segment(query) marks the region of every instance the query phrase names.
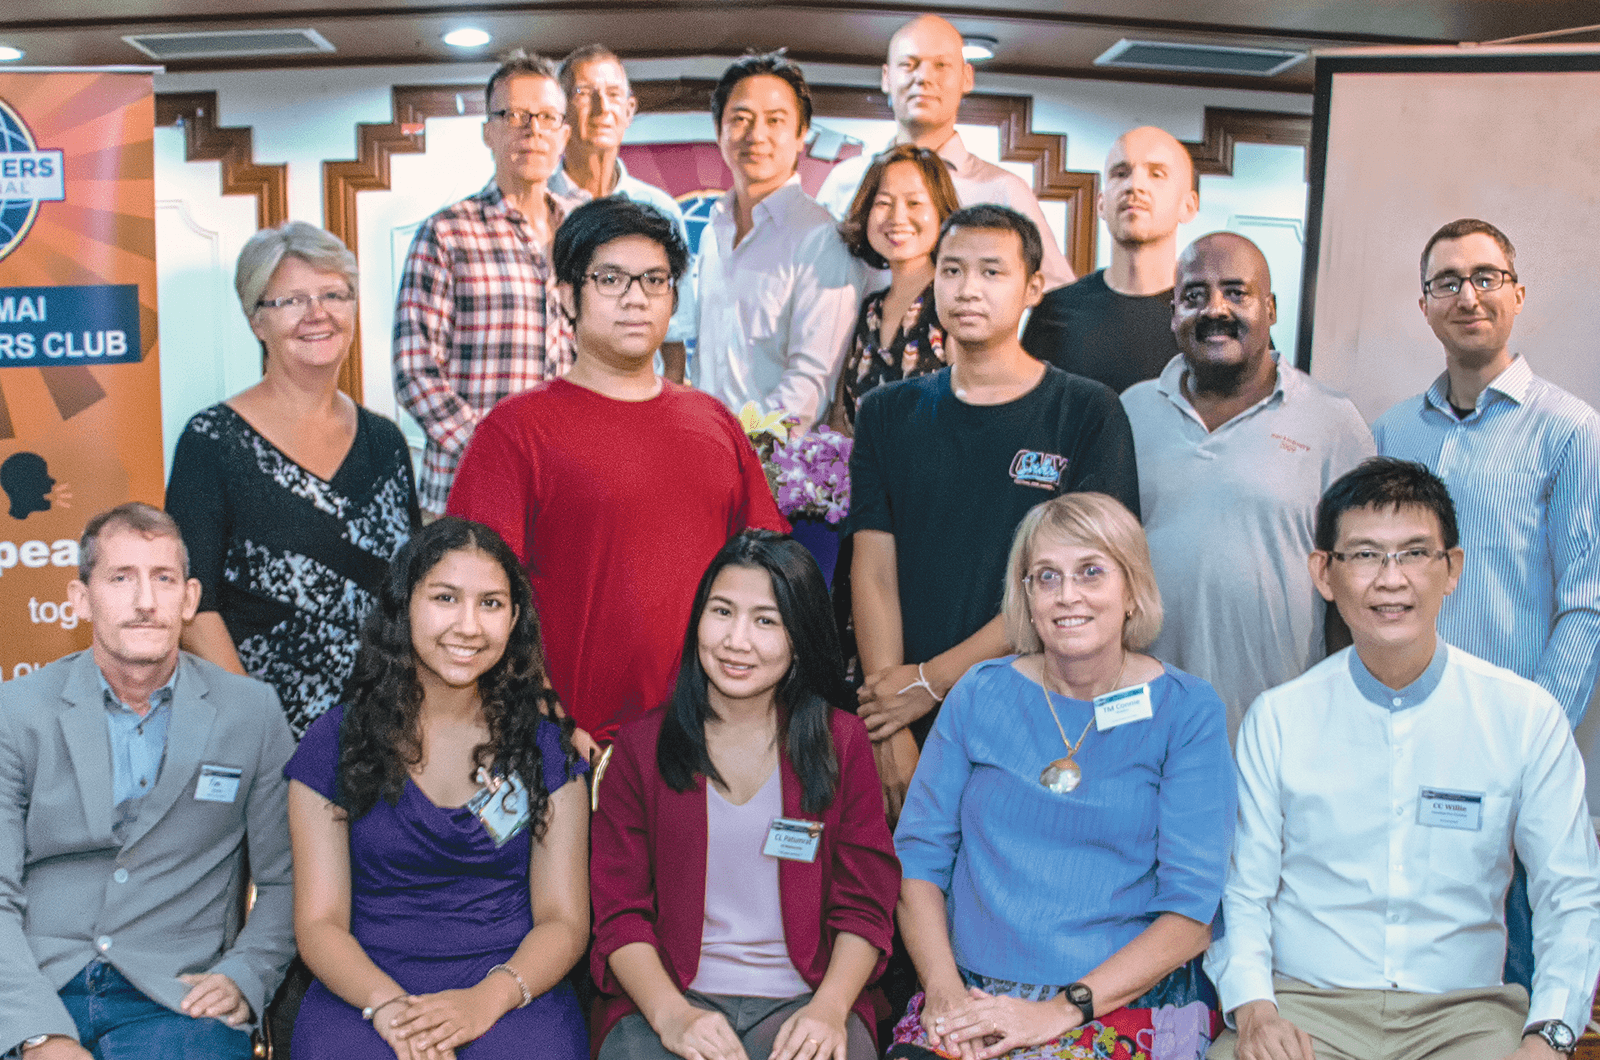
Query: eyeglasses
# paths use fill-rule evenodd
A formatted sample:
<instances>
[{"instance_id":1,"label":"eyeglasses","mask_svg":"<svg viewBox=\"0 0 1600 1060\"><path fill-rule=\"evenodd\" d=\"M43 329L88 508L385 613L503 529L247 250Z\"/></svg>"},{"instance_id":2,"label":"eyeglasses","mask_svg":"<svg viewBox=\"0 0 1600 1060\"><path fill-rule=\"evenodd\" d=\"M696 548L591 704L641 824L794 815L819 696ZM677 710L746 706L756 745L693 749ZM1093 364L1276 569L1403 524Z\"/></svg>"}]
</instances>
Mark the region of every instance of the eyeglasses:
<instances>
[{"instance_id":1,"label":"eyeglasses","mask_svg":"<svg viewBox=\"0 0 1600 1060\"><path fill-rule=\"evenodd\" d=\"M1470 283L1476 291L1485 293L1500 289L1508 280L1513 283L1518 282L1515 273L1497 268L1483 268L1474 271L1470 276L1465 278L1452 274L1441 275L1424 283L1423 288L1426 295L1438 299L1448 298L1457 296L1465 284Z\"/></svg>"},{"instance_id":2,"label":"eyeglasses","mask_svg":"<svg viewBox=\"0 0 1600 1060\"><path fill-rule=\"evenodd\" d=\"M646 296L652 299L664 296L676 286L676 279L669 272L653 271L640 274L632 274L619 270L606 269L588 273L587 277L599 293L607 297L621 300L637 281Z\"/></svg>"},{"instance_id":3,"label":"eyeglasses","mask_svg":"<svg viewBox=\"0 0 1600 1060\"><path fill-rule=\"evenodd\" d=\"M1101 586L1110 577L1111 567L1091 563L1071 572L1066 573L1047 567L1023 577L1023 582L1036 597L1050 597L1061 594L1069 580L1080 589L1091 590Z\"/></svg>"},{"instance_id":4,"label":"eyeglasses","mask_svg":"<svg viewBox=\"0 0 1600 1060\"><path fill-rule=\"evenodd\" d=\"M500 109L487 112L489 118L503 121L511 128L521 130L531 126L543 133L553 132L564 124L565 120L563 115L550 112L534 112L518 109Z\"/></svg>"},{"instance_id":5,"label":"eyeglasses","mask_svg":"<svg viewBox=\"0 0 1600 1060\"><path fill-rule=\"evenodd\" d=\"M313 302L326 311L341 309L355 302L355 295L348 291L331 291L316 295L298 294L271 299L260 299L256 304L258 308L283 309L288 308L302 313L308 310Z\"/></svg>"},{"instance_id":6,"label":"eyeglasses","mask_svg":"<svg viewBox=\"0 0 1600 1060\"><path fill-rule=\"evenodd\" d=\"M1349 552L1329 551L1331 557L1348 565L1351 570L1360 575L1375 576L1391 561L1402 571L1417 570L1434 560L1448 555L1446 550L1436 550L1418 547L1391 552L1384 552L1372 549L1361 549Z\"/></svg>"}]
</instances>

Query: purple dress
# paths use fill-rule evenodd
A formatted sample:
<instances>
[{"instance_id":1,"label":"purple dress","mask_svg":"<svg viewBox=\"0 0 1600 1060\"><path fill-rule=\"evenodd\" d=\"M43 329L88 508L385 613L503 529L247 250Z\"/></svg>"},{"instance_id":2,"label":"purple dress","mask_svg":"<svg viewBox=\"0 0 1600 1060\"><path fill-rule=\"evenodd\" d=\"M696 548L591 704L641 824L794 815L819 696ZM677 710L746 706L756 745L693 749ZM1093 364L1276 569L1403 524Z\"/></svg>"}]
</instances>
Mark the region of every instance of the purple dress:
<instances>
[{"instance_id":1,"label":"purple dress","mask_svg":"<svg viewBox=\"0 0 1600 1060\"><path fill-rule=\"evenodd\" d=\"M374 963L414 995L471 986L514 953L532 926L529 886L530 834L526 828L498 849L478 819L464 808L438 808L409 778L396 806L383 799L350 826L351 932ZM535 1056L557 1060L587 1060L587 1031L573 989L564 981L523 1008L506 1013L484 1036L456 1051L459 1060L494 1060ZM307 992L296 1020L291 1051L296 1060L392 1060L394 1053L358 1011L316 981ZM335 706L311 724L284 772L332 801L334 797L343 706ZM538 732L547 789L554 790L588 769L586 762L569 766L555 724L545 721Z\"/></svg>"}]
</instances>

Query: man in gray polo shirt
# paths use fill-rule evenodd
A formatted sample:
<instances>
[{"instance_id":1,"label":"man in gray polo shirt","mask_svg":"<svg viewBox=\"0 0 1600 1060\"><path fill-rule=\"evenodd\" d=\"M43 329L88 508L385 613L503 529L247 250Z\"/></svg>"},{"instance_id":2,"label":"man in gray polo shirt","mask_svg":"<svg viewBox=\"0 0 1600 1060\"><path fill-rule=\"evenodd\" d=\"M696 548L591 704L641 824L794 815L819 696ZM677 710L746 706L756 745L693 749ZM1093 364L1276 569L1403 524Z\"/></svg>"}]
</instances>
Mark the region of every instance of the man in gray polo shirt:
<instances>
[{"instance_id":1,"label":"man in gray polo shirt","mask_svg":"<svg viewBox=\"0 0 1600 1060\"><path fill-rule=\"evenodd\" d=\"M1197 239L1178 260L1172 326L1181 354L1170 361L1159 378L1136 384L1121 397L1134 432L1143 518L1166 617L1160 636L1150 650L1158 659L1210 681L1227 705L1230 738L1235 736L1245 710L1260 692L1298 676L1325 655L1325 605L1311 581L1304 557L1312 551L1315 507L1326 486L1376 451L1371 433L1353 404L1290 365L1272 349L1269 329L1277 317L1267 261L1251 240L1220 231Z\"/></svg>"}]
</instances>

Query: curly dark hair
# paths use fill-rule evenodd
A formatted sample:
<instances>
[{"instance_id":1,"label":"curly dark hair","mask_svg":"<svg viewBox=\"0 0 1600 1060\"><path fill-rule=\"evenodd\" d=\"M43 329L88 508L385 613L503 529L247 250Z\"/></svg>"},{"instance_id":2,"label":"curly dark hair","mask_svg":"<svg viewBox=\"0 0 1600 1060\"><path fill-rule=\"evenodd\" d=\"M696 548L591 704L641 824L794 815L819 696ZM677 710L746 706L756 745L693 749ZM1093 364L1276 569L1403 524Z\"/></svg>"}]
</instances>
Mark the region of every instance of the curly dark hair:
<instances>
[{"instance_id":1,"label":"curly dark hair","mask_svg":"<svg viewBox=\"0 0 1600 1060\"><path fill-rule=\"evenodd\" d=\"M372 809L380 797L394 805L398 800L410 770L423 759L418 722L424 694L418 675L409 616L413 591L447 554L463 550L481 551L505 570L516 615L504 655L477 680L490 740L474 749L473 766L521 778L527 790L534 839L542 838L549 797L537 733L543 719L558 723L569 766L578 758L571 744L572 722L560 714L556 696L548 687L538 619L534 609L528 580L514 553L490 527L463 519L447 516L421 529L393 559L374 608L364 623L354 670L345 690L336 804L355 820Z\"/></svg>"}]
</instances>

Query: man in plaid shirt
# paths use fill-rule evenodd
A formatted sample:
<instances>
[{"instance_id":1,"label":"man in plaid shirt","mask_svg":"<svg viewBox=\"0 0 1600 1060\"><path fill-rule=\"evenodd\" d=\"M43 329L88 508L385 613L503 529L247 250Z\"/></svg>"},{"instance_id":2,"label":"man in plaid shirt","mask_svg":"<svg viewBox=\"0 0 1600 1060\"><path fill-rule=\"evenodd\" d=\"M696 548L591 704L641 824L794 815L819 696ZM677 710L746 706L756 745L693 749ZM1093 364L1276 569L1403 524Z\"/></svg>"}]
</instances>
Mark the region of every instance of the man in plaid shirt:
<instances>
[{"instance_id":1,"label":"man in plaid shirt","mask_svg":"<svg viewBox=\"0 0 1600 1060\"><path fill-rule=\"evenodd\" d=\"M519 52L512 53L489 79L483 137L495 160L495 177L478 193L438 212L420 226L409 252L397 300L392 356L397 401L424 427L428 437L419 484L421 508L435 517L443 513L456 467L480 419L501 399L566 373L573 361L573 337L557 300L548 249L565 212L545 187L567 143L566 105L555 67L547 59Z\"/></svg>"}]
</instances>

